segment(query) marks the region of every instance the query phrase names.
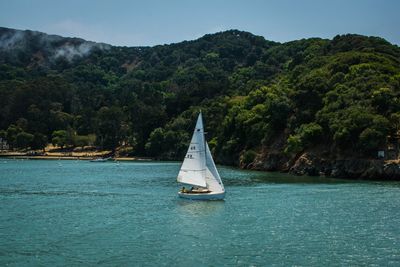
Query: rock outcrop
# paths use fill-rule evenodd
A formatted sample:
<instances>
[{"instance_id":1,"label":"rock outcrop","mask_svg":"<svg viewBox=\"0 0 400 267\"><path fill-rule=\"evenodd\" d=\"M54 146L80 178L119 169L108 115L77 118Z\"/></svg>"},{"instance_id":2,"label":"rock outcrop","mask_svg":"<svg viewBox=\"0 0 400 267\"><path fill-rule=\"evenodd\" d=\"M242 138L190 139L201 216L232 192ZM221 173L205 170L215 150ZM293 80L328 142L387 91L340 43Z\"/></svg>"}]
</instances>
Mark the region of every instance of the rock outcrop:
<instances>
[{"instance_id":1,"label":"rock outcrop","mask_svg":"<svg viewBox=\"0 0 400 267\"><path fill-rule=\"evenodd\" d=\"M361 179L380 180L400 180L400 164L395 161L389 161L373 159L357 159L353 158L343 159L330 159L321 157L315 154L306 152L294 159L290 159L283 155L277 154L267 154L262 160L258 159L253 165L253 169L272 171L282 171L297 175L324 176L339 178Z\"/></svg>"}]
</instances>

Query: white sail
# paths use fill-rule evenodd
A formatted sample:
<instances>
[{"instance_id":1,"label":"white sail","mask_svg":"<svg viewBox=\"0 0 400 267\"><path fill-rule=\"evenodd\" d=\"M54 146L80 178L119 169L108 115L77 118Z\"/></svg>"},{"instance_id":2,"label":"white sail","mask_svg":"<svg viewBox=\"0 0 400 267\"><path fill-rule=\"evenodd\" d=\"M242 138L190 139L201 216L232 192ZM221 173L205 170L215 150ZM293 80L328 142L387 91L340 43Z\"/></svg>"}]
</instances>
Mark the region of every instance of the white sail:
<instances>
[{"instance_id":1,"label":"white sail","mask_svg":"<svg viewBox=\"0 0 400 267\"><path fill-rule=\"evenodd\" d=\"M209 148L207 142L206 144L206 179L207 187L210 191L215 192L224 192L224 187L221 179L217 169L214 162Z\"/></svg>"},{"instance_id":2,"label":"white sail","mask_svg":"<svg viewBox=\"0 0 400 267\"><path fill-rule=\"evenodd\" d=\"M202 187L206 187L206 161L205 148L204 131L202 117L201 112L198 117L195 129L193 134L192 139L178 175L177 181L183 183Z\"/></svg>"}]
</instances>

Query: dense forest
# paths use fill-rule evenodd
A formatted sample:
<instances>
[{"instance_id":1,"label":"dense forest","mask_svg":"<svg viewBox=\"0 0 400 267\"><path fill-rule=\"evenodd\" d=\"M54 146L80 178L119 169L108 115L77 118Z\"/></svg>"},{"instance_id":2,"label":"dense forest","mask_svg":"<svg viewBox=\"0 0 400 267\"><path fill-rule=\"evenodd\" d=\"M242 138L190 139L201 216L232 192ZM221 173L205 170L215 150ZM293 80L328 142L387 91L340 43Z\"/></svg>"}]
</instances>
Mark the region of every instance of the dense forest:
<instances>
[{"instance_id":1,"label":"dense forest","mask_svg":"<svg viewBox=\"0 0 400 267\"><path fill-rule=\"evenodd\" d=\"M273 154L279 155L279 159L289 162L307 151L329 158L349 157L375 158L378 150L385 150L395 141L400 128L400 48L381 38L349 34L336 36L332 40L313 38L283 43L273 42L247 32L232 30L203 36L197 40L151 47L118 47L72 38L67 38L36 32L0 28L0 135L14 149L42 149L48 142L61 147L94 145L102 149L123 150L130 155L149 156L161 159L181 159L185 154L197 113L201 110L205 119L208 141L218 163L250 167Z\"/></svg>"}]
</instances>

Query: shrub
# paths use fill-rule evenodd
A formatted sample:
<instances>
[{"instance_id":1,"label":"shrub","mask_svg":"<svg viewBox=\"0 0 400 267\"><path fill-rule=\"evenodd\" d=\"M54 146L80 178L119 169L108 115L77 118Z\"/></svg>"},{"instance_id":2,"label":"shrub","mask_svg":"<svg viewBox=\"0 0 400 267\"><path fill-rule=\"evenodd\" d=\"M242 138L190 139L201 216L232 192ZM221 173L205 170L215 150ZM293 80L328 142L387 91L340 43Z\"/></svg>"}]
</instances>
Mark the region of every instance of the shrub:
<instances>
[{"instance_id":1,"label":"shrub","mask_svg":"<svg viewBox=\"0 0 400 267\"><path fill-rule=\"evenodd\" d=\"M257 155L257 153L255 151L251 150L247 150L241 155L240 160L240 165L245 166L247 166L252 163L255 159Z\"/></svg>"}]
</instances>

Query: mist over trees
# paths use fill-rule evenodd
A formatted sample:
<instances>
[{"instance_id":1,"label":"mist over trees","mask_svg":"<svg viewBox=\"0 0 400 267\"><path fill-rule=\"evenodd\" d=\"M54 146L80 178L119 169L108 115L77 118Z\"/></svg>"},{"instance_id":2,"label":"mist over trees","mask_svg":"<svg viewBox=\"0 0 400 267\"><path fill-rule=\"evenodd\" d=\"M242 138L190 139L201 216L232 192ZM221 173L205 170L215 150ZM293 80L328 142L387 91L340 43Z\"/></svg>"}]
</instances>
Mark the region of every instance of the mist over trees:
<instances>
[{"instance_id":1,"label":"mist over trees","mask_svg":"<svg viewBox=\"0 0 400 267\"><path fill-rule=\"evenodd\" d=\"M29 148L42 149L48 142L61 147L93 145L114 151L119 146L129 146L131 155L144 155L159 158L180 159L185 153L198 112L202 110L206 124L207 138L217 161L229 164L249 164L259 155L271 150L291 155L320 146L330 154L353 155L370 157L387 144L389 136L395 136L400 129L400 48L380 38L355 35L340 35L330 40L314 38L284 43L271 42L250 33L234 30L207 35L197 40L152 47L118 47L88 43L80 39L56 37L29 31L23 32L0 28L0 39L4 41L0 46L0 130L12 148ZM5 45L5 40L11 40L14 33L20 35ZM56 51L71 51L67 55Z\"/></svg>"}]
</instances>

